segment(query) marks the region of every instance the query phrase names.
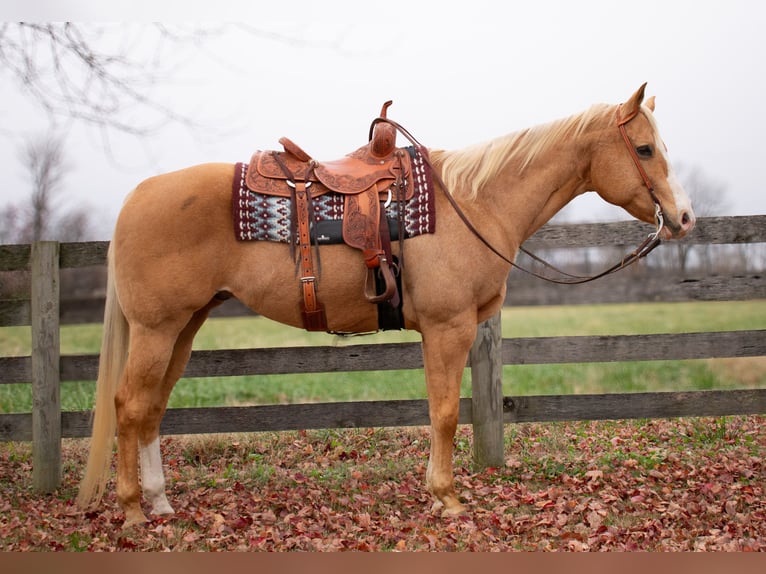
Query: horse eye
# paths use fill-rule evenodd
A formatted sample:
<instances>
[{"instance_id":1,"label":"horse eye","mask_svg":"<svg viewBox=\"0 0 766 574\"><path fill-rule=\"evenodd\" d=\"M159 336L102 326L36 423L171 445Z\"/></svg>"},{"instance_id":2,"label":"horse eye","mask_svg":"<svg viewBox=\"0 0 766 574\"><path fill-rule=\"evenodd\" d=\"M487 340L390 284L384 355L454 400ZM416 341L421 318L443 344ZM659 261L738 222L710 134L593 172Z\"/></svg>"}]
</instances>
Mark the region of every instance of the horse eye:
<instances>
[{"instance_id":1,"label":"horse eye","mask_svg":"<svg viewBox=\"0 0 766 574\"><path fill-rule=\"evenodd\" d=\"M653 151L652 146L648 145L641 145L636 147L636 151L639 156L643 158L651 158L653 155Z\"/></svg>"}]
</instances>

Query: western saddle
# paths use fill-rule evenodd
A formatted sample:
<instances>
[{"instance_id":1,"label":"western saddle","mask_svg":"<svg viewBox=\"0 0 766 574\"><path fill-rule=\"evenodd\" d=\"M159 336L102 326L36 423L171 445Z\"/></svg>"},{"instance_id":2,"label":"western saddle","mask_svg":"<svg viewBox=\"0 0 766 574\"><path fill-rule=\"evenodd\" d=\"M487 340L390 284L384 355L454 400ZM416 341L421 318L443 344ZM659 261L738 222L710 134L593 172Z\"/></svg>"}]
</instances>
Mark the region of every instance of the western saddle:
<instances>
[{"instance_id":1,"label":"western saddle","mask_svg":"<svg viewBox=\"0 0 766 574\"><path fill-rule=\"evenodd\" d=\"M344 243L361 251L368 271L364 292L367 301L374 304L388 304L396 308L401 300L395 276L397 272L391 250L391 236L385 210L392 201L404 202L412 198L414 189L409 151L396 147L396 128L385 121L387 109L392 102L388 101L383 104L380 116L371 126L368 143L339 160L319 162L286 137L279 139L285 151L261 151L254 154L247 169L246 184L250 190L263 194L290 198L292 204L291 245L297 245L303 299L302 312L304 328L310 331L327 331L326 314L317 292L317 277L311 243L311 229L315 221L312 199L327 193L343 194L344 201L342 233ZM399 217L403 217L403 210L400 202Z\"/></svg>"}]
</instances>

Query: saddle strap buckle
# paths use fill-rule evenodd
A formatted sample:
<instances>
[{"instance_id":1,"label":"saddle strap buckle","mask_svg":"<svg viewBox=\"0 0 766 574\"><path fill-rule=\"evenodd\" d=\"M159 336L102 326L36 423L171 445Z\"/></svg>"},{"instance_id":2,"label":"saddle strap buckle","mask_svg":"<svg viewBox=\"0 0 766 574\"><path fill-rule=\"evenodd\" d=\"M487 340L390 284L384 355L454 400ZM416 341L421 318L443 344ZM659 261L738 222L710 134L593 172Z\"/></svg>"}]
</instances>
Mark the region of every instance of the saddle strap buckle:
<instances>
[{"instance_id":1,"label":"saddle strap buckle","mask_svg":"<svg viewBox=\"0 0 766 574\"><path fill-rule=\"evenodd\" d=\"M381 249L363 249L363 254L366 266L369 269L375 269L380 267L382 261L385 262L386 260L386 256L385 252Z\"/></svg>"}]
</instances>

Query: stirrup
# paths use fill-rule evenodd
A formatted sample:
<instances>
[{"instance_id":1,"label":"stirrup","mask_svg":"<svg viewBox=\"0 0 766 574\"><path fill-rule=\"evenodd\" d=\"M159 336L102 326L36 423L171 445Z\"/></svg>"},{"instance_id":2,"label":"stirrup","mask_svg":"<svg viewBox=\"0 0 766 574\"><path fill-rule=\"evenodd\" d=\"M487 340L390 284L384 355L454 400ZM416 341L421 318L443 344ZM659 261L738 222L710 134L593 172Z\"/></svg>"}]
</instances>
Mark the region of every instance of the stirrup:
<instances>
[{"instance_id":1,"label":"stirrup","mask_svg":"<svg viewBox=\"0 0 766 574\"><path fill-rule=\"evenodd\" d=\"M398 293L396 279L385 257L381 257L379 267L375 268L369 268L365 284L365 296L368 302L376 304L391 301L392 306L398 306L399 302L399 295ZM375 273L379 271L385 285L385 289L383 293L378 295L376 289Z\"/></svg>"}]
</instances>

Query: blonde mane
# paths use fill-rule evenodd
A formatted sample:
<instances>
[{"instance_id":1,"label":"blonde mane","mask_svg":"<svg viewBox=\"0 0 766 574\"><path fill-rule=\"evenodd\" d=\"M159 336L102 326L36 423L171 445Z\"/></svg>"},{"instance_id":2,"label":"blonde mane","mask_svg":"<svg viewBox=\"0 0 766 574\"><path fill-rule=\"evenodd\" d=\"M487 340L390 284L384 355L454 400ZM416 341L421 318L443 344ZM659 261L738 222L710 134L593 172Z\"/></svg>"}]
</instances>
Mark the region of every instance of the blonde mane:
<instances>
[{"instance_id":1,"label":"blonde mane","mask_svg":"<svg viewBox=\"0 0 766 574\"><path fill-rule=\"evenodd\" d=\"M435 164L441 167L441 175L450 192L461 190L471 198L475 198L485 184L510 162L516 160L520 162L519 172L523 171L536 157L551 148L557 141L566 136L575 137L584 131L610 107L605 104L596 104L580 114L516 132L458 150L450 151L437 150L430 153Z\"/></svg>"}]
</instances>

